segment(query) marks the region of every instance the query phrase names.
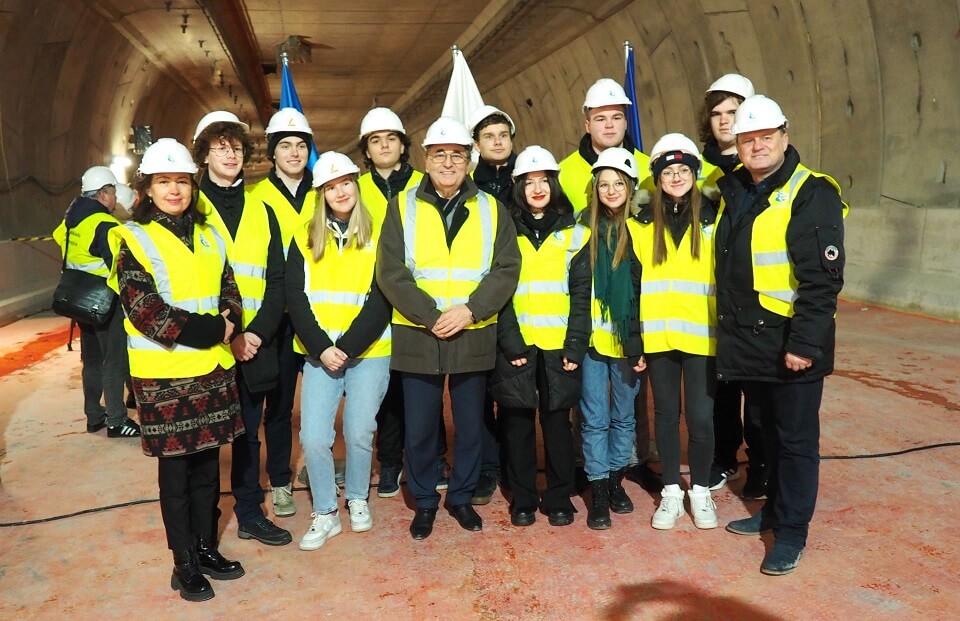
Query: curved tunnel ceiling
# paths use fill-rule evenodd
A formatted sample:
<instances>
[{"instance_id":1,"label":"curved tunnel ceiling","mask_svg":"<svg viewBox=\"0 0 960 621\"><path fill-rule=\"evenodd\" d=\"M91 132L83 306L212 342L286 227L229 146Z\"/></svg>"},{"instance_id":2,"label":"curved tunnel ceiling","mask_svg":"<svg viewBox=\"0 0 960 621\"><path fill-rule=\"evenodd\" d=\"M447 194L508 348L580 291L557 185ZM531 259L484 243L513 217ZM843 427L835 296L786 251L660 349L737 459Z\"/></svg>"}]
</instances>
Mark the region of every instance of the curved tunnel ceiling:
<instances>
[{"instance_id":1,"label":"curved tunnel ceiling","mask_svg":"<svg viewBox=\"0 0 960 621\"><path fill-rule=\"evenodd\" d=\"M292 65L294 79L321 148L354 149L360 118L373 103L395 107L416 142L441 108L451 65L449 47L457 43L465 54L485 100L507 110L519 124L517 148L537 141L561 156L574 149L583 129L580 108L585 90L598 76L623 77L623 40L635 45L642 132L647 145L669 130L695 135L695 116L705 87L719 74L734 70L749 76L760 91L780 101L790 121L790 136L808 165L834 175L852 208L847 227L848 258L846 297L949 317L960 317L960 272L952 256L960 224L959 124L960 4L955 0L695 0L685 2L548 0L430 3L412 1L198 0L1 0L0 5L0 160L0 239L49 233L77 190L79 174L87 167L128 153L129 126L151 124L154 137L171 136L187 141L199 116L210 109L230 108L261 131L280 93L278 74L270 72L279 42L298 34L311 50L312 63ZM266 162L256 160L248 172L263 172ZM0 289L11 287L9 274Z\"/></svg>"}]
</instances>

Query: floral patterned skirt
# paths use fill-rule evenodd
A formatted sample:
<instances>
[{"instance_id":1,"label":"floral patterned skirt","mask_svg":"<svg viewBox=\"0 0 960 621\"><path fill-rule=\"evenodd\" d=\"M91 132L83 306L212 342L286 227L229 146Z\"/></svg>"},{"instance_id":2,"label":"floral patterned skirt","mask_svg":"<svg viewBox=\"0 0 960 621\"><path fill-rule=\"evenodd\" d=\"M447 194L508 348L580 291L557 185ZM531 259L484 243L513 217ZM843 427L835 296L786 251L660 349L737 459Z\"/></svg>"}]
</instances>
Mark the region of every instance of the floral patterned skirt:
<instances>
[{"instance_id":1,"label":"floral patterned skirt","mask_svg":"<svg viewBox=\"0 0 960 621\"><path fill-rule=\"evenodd\" d=\"M167 379L132 378L133 387L142 431L141 441L144 455L157 457L184 455L225 445L245 431L241 415L235 370L218 367L202 377Z\"/></svg>"}]
</instances>

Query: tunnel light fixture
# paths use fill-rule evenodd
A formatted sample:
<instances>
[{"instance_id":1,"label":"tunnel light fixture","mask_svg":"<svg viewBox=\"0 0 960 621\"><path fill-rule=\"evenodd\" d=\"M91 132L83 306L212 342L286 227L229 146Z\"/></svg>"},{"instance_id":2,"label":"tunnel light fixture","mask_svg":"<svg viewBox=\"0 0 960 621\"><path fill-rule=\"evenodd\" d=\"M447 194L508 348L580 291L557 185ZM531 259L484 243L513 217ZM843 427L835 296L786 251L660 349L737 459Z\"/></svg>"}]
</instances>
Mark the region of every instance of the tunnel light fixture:
<instances>
[{"instance_id":1,"label":"tunnel light fixture","mask_svg":"<svg viewBox=\"0 0 960 621\"><path fill-rule=\"evenodd\" d=\"M132 165L132 160L128 157L124 155L116 155L112 157L110 168L119 182L123 183L127 183L128 179L127 169Z\"/></svg>"}]
</instances>

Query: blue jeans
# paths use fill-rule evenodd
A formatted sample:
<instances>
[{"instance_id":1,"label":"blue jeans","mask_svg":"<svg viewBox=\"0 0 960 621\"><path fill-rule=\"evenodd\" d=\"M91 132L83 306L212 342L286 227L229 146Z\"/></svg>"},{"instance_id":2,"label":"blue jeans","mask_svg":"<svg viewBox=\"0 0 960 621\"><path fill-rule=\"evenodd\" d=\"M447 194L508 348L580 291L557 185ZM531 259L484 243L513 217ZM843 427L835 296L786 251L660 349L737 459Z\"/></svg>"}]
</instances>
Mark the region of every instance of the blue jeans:
<instances>
[{"instance_id":1,"label":"blue jeans","mask_svg":"<svg viewBox=\"0 0 960 621\"><path fill-rule=\"evenodd\" d=\"M369 493L373 438L376 427L376 416L389 382L389 357L351 359L338 372L331 372L315 359L307 359L304 366L301 402L301 423L300 438L309 475L314 512L320 514L329 513L337 510L336 490L332 449L335 437L335 420L342 396L346 396L343 414L343 431L346 447L345 499L366 499Z\"/></svg>"},{"instance_id":2,"label":"blue jeans","mask_svg":"<svg viewBox=\"0 0 960 621\"><path fill-rule=\"evenodd\" d=\"M591 348L583 362L583 383L581 399L583 452L587 479L591 481L607 478L612 471L627 467L632 453L636 426L634 402L640 388L641 375L634 371L626 358L613 358L602 355Z\"/></svg>"}]
</instances>

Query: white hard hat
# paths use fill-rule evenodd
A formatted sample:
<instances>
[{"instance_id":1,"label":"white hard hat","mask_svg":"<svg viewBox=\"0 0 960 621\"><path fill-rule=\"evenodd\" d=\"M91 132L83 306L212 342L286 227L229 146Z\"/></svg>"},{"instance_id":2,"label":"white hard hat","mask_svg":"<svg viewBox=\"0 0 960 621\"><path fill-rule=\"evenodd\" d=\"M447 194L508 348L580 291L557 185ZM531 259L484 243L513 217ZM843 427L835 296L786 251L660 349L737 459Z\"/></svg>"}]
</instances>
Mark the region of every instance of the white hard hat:
<instances>
[{"instance_id":1,"label":"white hard hat","mask_svg":"<svg viewBox=\"0 0 960 621\"><path fill-rule=\"evenodd\" d=\"M236 124L242 127L244 131L249 131L249 125L241 121L233 112L218 110L209 113L202 117L197 126L193 138L195 141L203 130L215 123L219 122Z\"/></svg>"},{"instance_id":2,"label":"white hard hat","mask_svg":"<svg viewBox=\"0 0 960 621\"><path fill-rule=\"evenodd\" d=\"M361 122L360 133L360 140L371 133L379 131L391 131L400 133L405 135L406 132L401 120L393 111L385 107L377 107L368 111Z\"/></svg>"},{"instance_id":3,"label":"white hard hat","mask_svg":"<svg viewBox=\"0 0 960 621\"><path fill-rule=\"evenodd\" d=\"M296 132L308 134L312 136L313 132L305 116L299 111L294 108L282 108L271 117L264 134L269 135L280 132Z\"/></svg>"},{"instance_id":4,"label":"white hard hat","mask_svg":"<svg viewBox=\"0 0 960 621\"><path fill-rule=\"evenodd\" d=\"M739 74L733 73L729 73L722 76L712 83L705 93L721 91L731 93L739 96L745 99L754 95L755 91L753 84L749 79Z\"/></svg>"},{"instance_id":5,"label":"white hard hat","mask_svg":"<svg viewBox=\"0 0 960 621\"><path fill-rule=\"evenodd\" d=\"M680 133L669 133L660 138L654 145L650 153L650 165L652 171L654 162L663 154L672 151L678 151L695 156L697 160L702 160L699 150L694 142L686 136Z\"/></svg>"},{"instance_id":6,"label":"white hard hat","mask_svg":"<svg viewBox=\"0 0 960 621\"><path fill-rule=\"evenodd\" d=\"M606 149L600 153L596 162L591 169L595 176L601 168L613 168L622 171L630 177L636 182L639 178L635 156L629 151L621 147L612 147Z\"/></svg>"},{"instance_id":7,"label":"white hard hat","mask_svg":"<svg viewBox=\"0 0 960 621\"><path fill-rule=\"evenodd\" d=\"M198 167L194 162L188 149L173 138L160 138L145 150L138 171L142 175L146 175L158 173L181 173L196 174Z\"/></svg>"},{"instance_id":8,"label":"white hard hat","mask_svg":"<svg viewBox=\"0 0 960 621\"><path fill-rule=\"evenodd\" d=\"M124 208L127 212L131 212L137 199L137 193L129 186L125 184L118 184L116 187L116 191L117 203Z\"/></svg>"},{"instance_id":9,"label":"white hard hat","mask_svg":"<svg viewBox=\"0 0 960 621\"><path fill-rule=\"evenodd\" d=\"M512 174L515 179L529 172L544 171L555 171L559 172L560 168L554 156L546 149L538 145L530 145L518 154Z\"/></svg>"},{"instance_id":10,"label":"white hard hat","mask_svg":"<svg viewBox=\"0 0 960 621\"><path fill-rule=\"evenodd\" d=\"M356 164L348 157L342 153L331 151L326 151L320 155L312 170L313 176L313 186L318 188L332 180L345 175L355 174L359 174L360 171Z\"/></svg>"},{"instance_id":11,"label":"white hard hat","mask_svg":"<svg viewBox=\"0 0 960 621\"><path fill-rule=\"evenodd\" d=\"M99 190L104 187L110 185L116 186L118 182L113 172L108 167L102 166L93 166L84 172L81 179L81 192L86 192Z\"/></svg>"},{"instance_id":12,"label":"white hard hat","mask_svg":"<svg viewBox=\"0 0 960 621\"><path fill-rule=\"evenodd\" d=\"M422 145L424 147L440 144L454 144L469 147L473 144L473 139L465 126L459 121L451 117L441 116L428 127Z\"/></svg>"},{"instance_id":13,"label":"white hard hat","mask_svg":"<svg viewBox=\"0 0 960 621\"><path fill-rule=\"evenodd\" d=\"M510 116L505 112L491 105L484 105L472 112L469 118L468 129L472 136L477 126L484 120L491 115L498 114L506 118L510 129L511 136L516 135L516 127L514 122Z\"/></svg>"},{"instance_id":14,"label":"white hard hat","mask_svg":"<svg viewBox=\"0 0 960 621\"><path fill-rule=\"evenodd\" d=\"M583 105L583 110L586 115L589 109L612 105L632 105L631 101L627 96L622 86L614 80L609 78L601 78L594 83L588 90Z\"/></svg>"},{"instance_id":15,"label":"white hard hat","mask_svg":"<svg viewBox=\"0 0 960 621\"><path fill-rule=\"evenodd\" d=\"M762 95L754 95L745 99L736 110L733 124L730 129L731 134L736 135L759 130L779 128L787 124L787 120L777 102Z\"/></svg>"}]
</instances>

